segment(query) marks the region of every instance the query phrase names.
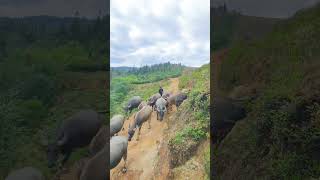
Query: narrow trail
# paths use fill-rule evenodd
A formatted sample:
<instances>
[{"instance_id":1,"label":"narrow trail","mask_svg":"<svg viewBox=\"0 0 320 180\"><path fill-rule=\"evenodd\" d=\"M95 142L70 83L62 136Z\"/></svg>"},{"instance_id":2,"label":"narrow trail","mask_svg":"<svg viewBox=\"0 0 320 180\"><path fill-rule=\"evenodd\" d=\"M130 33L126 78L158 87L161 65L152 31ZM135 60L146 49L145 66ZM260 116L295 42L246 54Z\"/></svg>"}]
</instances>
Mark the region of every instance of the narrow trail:
<instances>
[{"instance_id":1,"label":"narrow trail","mask_svg":"<svg viewBox=\"0 0 320 180\"><path fill-rule=\"evenodd\" d=\"M168 114L166 114L164 120L161 122L156 119L156 114L157 113L153 112L151 118L151 129L148 129L147 122L142 126L139 141L136 141L137 131L128 146L127 169L127 173L122 173L121 171L124 164L123 159L118 166L110 171L110 176L111 180L162 180L167 179L169 173L169 169L167 157L167 150L165 146L161 146L163 143L167 126L166 120L172 116L176 111L175 107L173 110ZM173 93L179 92L178 91L179 78L170 78L170 85L167 90ZM120 132L119 135L128 136L128 130L129 124L134 120L133 115L124 123L125 130Z\"/></svg>"}]
</instances>

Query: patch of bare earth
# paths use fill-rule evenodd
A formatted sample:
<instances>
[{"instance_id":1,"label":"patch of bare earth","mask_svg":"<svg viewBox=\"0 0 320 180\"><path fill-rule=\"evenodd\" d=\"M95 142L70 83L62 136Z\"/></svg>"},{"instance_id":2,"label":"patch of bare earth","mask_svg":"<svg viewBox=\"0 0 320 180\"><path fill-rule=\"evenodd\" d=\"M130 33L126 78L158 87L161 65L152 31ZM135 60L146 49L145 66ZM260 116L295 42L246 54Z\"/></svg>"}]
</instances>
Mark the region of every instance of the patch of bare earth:
<instances>
[{"instance_id":1,"label":"patch of bare earth","mask_svg":"<svg viewBox=\"0 0 320 180\"><path fill-rule=\"evenodd\" d=\"M190 180L199 179L197 180L202 180L206 179L205 169L204 164L205 166L205 161L204 157L205 151L210 146L209 142L210 144L209 140L206 141L202 143L201 143L197 150L197 151L193 157L187 161L182 165L177 167L172 170L172 177L173 179Z\"/></svg>"}]
</instances>

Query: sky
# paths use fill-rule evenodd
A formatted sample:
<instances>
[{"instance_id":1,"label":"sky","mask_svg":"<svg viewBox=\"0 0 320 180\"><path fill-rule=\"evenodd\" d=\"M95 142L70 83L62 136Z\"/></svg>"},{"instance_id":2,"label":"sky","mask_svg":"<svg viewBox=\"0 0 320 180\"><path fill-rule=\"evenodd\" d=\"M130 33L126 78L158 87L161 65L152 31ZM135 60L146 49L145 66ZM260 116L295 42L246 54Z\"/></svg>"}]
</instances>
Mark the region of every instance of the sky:
<instances>
[{"instance_id":1,"label":"sky","mask_svg":"<svg viewBox=\"0 0 320 180\"><path fill-rule=\"evenodd\" d=\"M74 15L76 11L79 11L80 16L82 16L90 18L94 18L98 16L100 11L102 15L107 14L109 7L109 0L0 0L0 16L18 17L25 16L34 16L45 15L65 17L69 17Z\"/></svg>"},{"instance_id":2,"label":"sky","mask_svg":"<svg viewBox=\"0 0 320 180\"><path fill-rule=\"evenodd\" d=\"M150 65L165 62L180 63L188 66L197 67L209 63L210 51L210 0L119 0L111 0L110 5L110 54L112 67L123 66L130 66L139 67L145 65Z\"/></svg>"},{"instance_id":3,"label":"sky","mask_svg":"<svg viewBox=\"0 0 320 180\"><path fill-rule=\"evenodd\" d=\"M293 15L299 10L313 5L320 1L320 0L211 0L211 6L212 6L226 2L226 5L231 9L239 10L243 14L254 16L266 17L283 18L287 18Z\"/></svg>"}]
</instances>

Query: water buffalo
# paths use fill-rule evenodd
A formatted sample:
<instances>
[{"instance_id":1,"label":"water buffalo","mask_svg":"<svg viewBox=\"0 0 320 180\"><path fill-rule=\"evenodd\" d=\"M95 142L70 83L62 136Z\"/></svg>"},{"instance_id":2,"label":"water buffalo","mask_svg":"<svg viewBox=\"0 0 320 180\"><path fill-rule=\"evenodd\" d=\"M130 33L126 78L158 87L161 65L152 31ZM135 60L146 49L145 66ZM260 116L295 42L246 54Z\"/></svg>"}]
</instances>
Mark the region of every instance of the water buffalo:
<instances>
[{"instance_id":1,"label":"water buffalo","mask_svg":"<svg viewBox=\"0 0 320 180\"><path fill-rule=\"evenodd\" d=\"M137 142L139 139L140 131L142 126L144 122L148 120L149 128L150 130L151 126L151 121L152 107L148 105L146 106L144 106L141 110L136 113L135 118L132 124L131 125L129 124L128 136L128 140L130 141L134 134L136 129L139 128L138 136L137 137Z\"/></svg>"},{"instance_id":2,"label":"water buffalo","mask_svg":"<svg viewBox=\"0 0 320 180\"><path fill-rule=\"evenodd\" d=\"M110 143L110 169L112 169L117 166L120 162L123 157L124 163L123 172L126 172L127 151L128 145L128 138L124 136L115 136L111 138Z\"/></svg>"},{"instance_id":3,"label":"water buffalo","mask_svg":"<svg viewBox=\"0 0 320 180\"><path fill-rule=\"evenodd\" d=\"M148 103L148 105L152 106L152 107L155 111L155 104L157 100L158 99L162 96L158 93L156 94L155 94L149 98Z\"/></svg>"},{"instance_id":4,"label":"water buffalo","mask_svg":"<svg viewBox=\"0 0 320 180\"><path fill-rule=\"evenodd\" d=\"M117 135L118 132L122 129L123 129L123 125L125 120L125 117L122 115L115 115L115 117L114 115L110 121L110 136Z\"/></svg>"},{"instance_id":5,"label":"water buffalo","mask_svg":"<svg viewBox=\"0 0 320 180\"><path fill-rule=\"evenodd\" d=\"M186 98L187 100L187 95L184 93L177 93L179 94L172 95L167 99L168 103L167 108L168 106L168 113L170 109L171 111L172 109L172 105L174 105L178 108L182 103Z\"/></svg>"},{"instance_id":6,"label":"water buffalo","mask_svg":"<svg viewBox=\"0 0 320 180\"><path fill-rule=\"evenodd\" d=\"M108 139L109 132L109 128L105 125L103 125L100 129L96 135L92 140L89 146L89 151L92 156L98 153L105 145Z\"/></svg>"},{"instance_id":7,"label":"water buffalo","mask_svg":"<svg viewBox=\"0 0 320 180\"><path fill-rule=\"evenodd\" d=\"M162 96L166 101L172 94L172 93L165 91Z\"/></svg>"},{"instance_id":8,"label":"water buffalo","mask_svg":"<svg viewBox=\"0 0 320 180\"><path fill-rule=\"evenodd\" d=\"M13 171L7 176L5 180L43 180L45 179L42 173L37 169L33 167L24 167L24 168Z\"/></svg>"},{"instance_id":9,"label":"water buffalo","mask_svg":"<svg viewBox=\"0 0 320 180\"><path fill-rule=\"evenodd\" d=\"M176 104L175 103L176 97L176 95L170 95L172 96L168 97L167 101L168 103L167 107L169 108L167 108L168 110L169 113L169 110L172 110L172 105Z\"/></svg>"},{"instance_id":10,"label":"water buffalo","mask_svg":"<svg viewBox=\"0 0 320 180\"><path fill-rule=\"evenodd\" d=\"M162 97L158 99L156 103L157 119L158 120L162 121L164 116L164 114L167 110L167 106L168 102L163 98Z\"/></svg>"},{"instance_id":11,"label":"water buffalo","mask_svg":"<svg viewBox=\"0 0 320 180\"><path fill-rule=\"evenodd\" d=\"M107 142L108 141L104 142L104 147L100 151L87 161L82 169L81 168L80 180L107 180L108 178L107 167L108 169L108 146Z\"/></svg>"},{"instance_id":12,"label":"water buffalo","mask_svg":"<svg viewBox=\"0 0 320 180\"><path fill-rule=\"evenodd\" d=\"M103 120L103 116L92 110L82 110L72 116L68 119L64 121L60 127L57 132L56 137L54 142L48 145L47 153L48 159L48 167L52 167L55 163L58 158L58 153L62 153L64 156L62 163L63 165L67 161L70 155L75 148L83 147L89 145L92 139L97 133L102 125Z\"/></svg>"},{"instance_id":13,"label":"water buffalo","mask_svg":"<svg viewBox=\"0 0 320 180\"><path fill-rule=\"evenodd\" d=\"M142 101L142 98L139 96L135 96L130 99L129 100L127 104L124 108L124 111L126 112L126 116L127 115L131 113L133 109L138 107Z\"/></svg>"},{"instance_id":14,"label":"water buffalo","mask_svg":"<svg viewBox=\"0 0 320 180\"><path fill-rule=\"evenodd\" d=\"M187 95L184 93L178 93L176 96L175 100L175 104L177 108L181 105L183 101L187 99Z\"/></svg>"},{"instance_id":15,"label":"water buffalo","mask_svg":"<svg viewBox=\"0 0 320 180\"><path fill-rule=\"evenodd\" d=\"M141 110L145 105L146 107L147 103L148 102L144 101L143 102L142 101L138 107L139 110Z\"/></svg>"},{"instance_id":16,"label":"water buffalo","mask_svg":"<svg viewBox=\"0 0 320 180\"><path fill-rule=\"evenodd\" d=\"M212 107L212 116L211 114L212 122L212 127L211 127L213 132L217 133L222 132L227 132L222 135L222 136L215 138L215 140L223 138L226 133L231 130L231 129L235 123L237 121L244 118L246 116L246 112L244 108L240 105L237 104L235 100L229 98L223 97L214 97Z\"/></svg>"}]
</instances>

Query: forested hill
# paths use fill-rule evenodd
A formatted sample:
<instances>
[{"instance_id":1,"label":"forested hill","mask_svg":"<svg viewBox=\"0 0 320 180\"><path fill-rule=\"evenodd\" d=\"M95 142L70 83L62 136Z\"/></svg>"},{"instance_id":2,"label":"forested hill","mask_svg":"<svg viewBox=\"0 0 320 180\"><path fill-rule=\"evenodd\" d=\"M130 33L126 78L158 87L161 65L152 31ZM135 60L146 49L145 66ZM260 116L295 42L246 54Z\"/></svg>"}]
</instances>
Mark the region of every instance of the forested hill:
<instances>
[{"instance_id":1,"label":"forested hill","mask_svg":"<svg viewBox=\"0 0 320 180\"><path fill-rule=\"evenodd\" d=\"M139 78L144 78L147 74L150 79L153 75L153 80L149 80L152 81L157 81L165 78L171 76L169 77L177 76L181 75L182 71L186 66L179 64L173 64L169 62L165 63L163 63L152 65L146 65L138 68L136 67L111 67L111 76L114 77L121 76L134 75L138 77Z\"/></svg>"},{"instance_id":2,"label":"forested hill","mask_svg":"<svg viewBox=\"0 0 320 180\"><path fill-rule=\"evenodd\" d=\"M96 39L99 37L106 39L109 28L109 23L107 23L109 16L98 17L95 19L91 19L76 17L66 17L40 16L31 16L27 17L15 18L4 17L0 17L0 33L17 33L22 35L25 34L31 35L35 38L34 40L41 38L46 38L53 37L47 35L54 35L60 39L62 38L61 35L69 35L69 38L79 37L79 35L84 35L84 37L89 37ZM93 34L91 33L99 33L97 34Z\"/></svg>"},{"instance_id":3,"label":"forested hill","mask_svg":"<svg viewBox=\"0 0 320 180\"><path fill-rule=\"evenodd\" d=\"M108 77L109 45L108 47L109 17L101 17L96 19L66 18L41 16L37 17L9 18L0 18L0 120L1 124L0 129L0 151L0 179L4 179L10 171L26 166L33 166L39 169L50 180L56 172L47 168L46 148L41 143L43 139L49 141L53 140L55 130L63 120L81 109L91 109L104 111L108 105L106 99L109 92L105 88ZM80 154L76 152L71 159L76 160L82 157L81 152L84 150L79 150Z\"/></svg>"},{"instance_id":4,"label":"forested hill","mask_svg":"<svg viewBox=\"0 0 320 180\"><path fill-rule=\"evenodd\" d=\"M211 49L215 51L224 48L226 48L231 45L235 41L247 41L261 38L266 34L270 32L274 26L281 21L280 19L248 16L235 11L228 10L228 7L220 6L216 7L211 7L210 21L210 28L213 33L211 40L212 44Z\"/></svg>"},{"instance_id":5,"label":"forested hill","mask_svg":"<svg viewBox=\"0 0 320 180\"><path fill-rule=\"evenodd\" d=\"M59 60L59 64L72 69L80 68L89 70L100 69L106 69L106 59L100 57L107 57L109 53L109 40L107 34L109 31L109 16L99 17L95 19L75 18L64 18L45 16L37 16L35 17L11 18L4 17L0 18L0 62L9 61L15 59L35 61L46 61L46 60L57 63Z\"/></svg>"},{"instance_id":6,"label":"forested hill","mask_svg":"<svg viewBox=\"0 0 320 180\"><path fill-rule=\"evenodd\" d=\"M80 44L90 51L88 55L92 55L97 48L99 53L106 53L109 48L108 44L109 40L107 34L109 31L109 16L99 17L95 19L75 18L70 17L66 18L43 16L36 16L34 17L11 18L5 17L0 17L0 60L7 57L10 52L7 52L13 49L29 47L46 47L50 48L59 46L67 42L73 41Z\"/></svg>"}]
</instances>

